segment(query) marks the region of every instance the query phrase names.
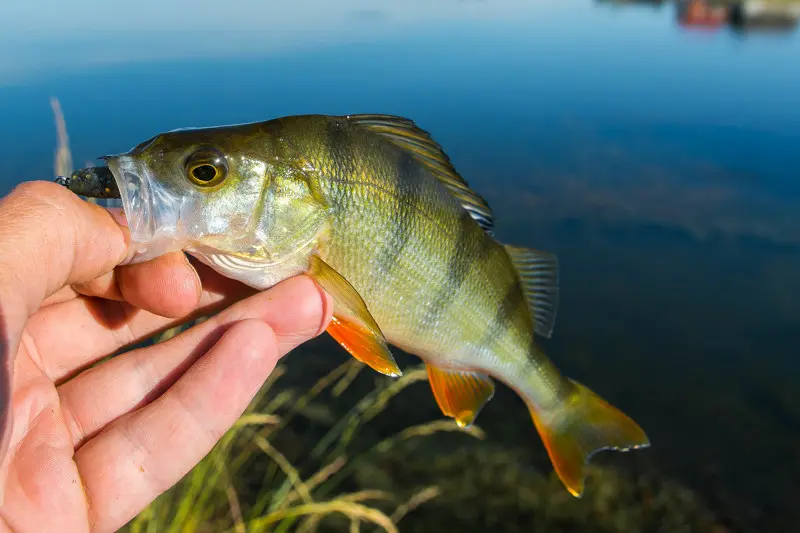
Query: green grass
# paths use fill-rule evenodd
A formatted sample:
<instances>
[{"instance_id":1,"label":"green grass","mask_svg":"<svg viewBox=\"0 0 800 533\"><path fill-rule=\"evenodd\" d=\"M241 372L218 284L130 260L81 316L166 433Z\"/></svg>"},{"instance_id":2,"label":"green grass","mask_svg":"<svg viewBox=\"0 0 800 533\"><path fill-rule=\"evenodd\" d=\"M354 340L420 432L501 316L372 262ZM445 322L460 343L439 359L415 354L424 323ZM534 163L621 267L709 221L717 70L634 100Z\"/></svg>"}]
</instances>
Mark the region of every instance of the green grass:
<instances>
[{"instance_id":1,"label":"green grass","mask_svg":"<svg viewBox=\"0 0 800 533\"><path fill-rule=\"evenodd\" d=\"M391 453L396 444L443 431L463 431L476 437L483 437L479 428L461 430L451 420L442 420L411 427L391 436L365 452L352 454L349 446L361 427L379 415L392 398L425 375L424 368L413 369L397 380L383 378L372 392L361 399L345 417L330 424L323 438L316 442L301 442L299 447L291 446L292 460L278 448L282 432L290 430L293 421L303 418L317 422L331 418L325 403L342 394L364 364L351 360L337 367L304 393L281 387L285 366L278 367L234 427L228 431L214 448L187 476L138 515L125 529L132 533L200 531L241 533L248 532L315 532L323 525L338 525L342 530L359 531L370 525L369 531L397 532L400 520L415 508L440 495L437 486L421 486L409 496L403 498L383 490L347 490L353 474L379 456ZM283 441L298 443L297 439L291 438Z\"/></svg>"}]
</instances>

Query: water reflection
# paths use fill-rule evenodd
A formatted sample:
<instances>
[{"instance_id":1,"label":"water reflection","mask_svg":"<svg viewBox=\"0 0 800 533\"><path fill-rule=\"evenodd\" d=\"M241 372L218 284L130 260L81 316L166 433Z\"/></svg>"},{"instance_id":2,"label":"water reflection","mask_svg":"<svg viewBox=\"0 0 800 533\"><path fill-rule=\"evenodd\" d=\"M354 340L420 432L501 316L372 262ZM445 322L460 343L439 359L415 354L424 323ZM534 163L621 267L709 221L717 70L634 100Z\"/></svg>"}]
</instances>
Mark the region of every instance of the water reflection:
<instances>
[{"instance_id":1,"label":"water reflection","mask_svg":"<svg viewBox=\"0 0 800 533\"><path fill-rule=\"evenodd\" d=\"M443 25L509 23L520 17L552 10L557 0L539 0L534 7L524 0L463 1L453 0L438 2L411 0L375 3L369 0L339 0L332 2L313 0L279 0L267 3L257 0L227 0L223 7L208 3L199 7L191 0L142 0L110 3L103 0L76 0L72 2L51 2L43 9L40 1L7 0L0 3L0 86L19 83L43 75L90 67L101 67L127 62L159 61L178 59L259 57L267 54L293 52L334 45L392 39L409 39L431 27Z\"/></svg>"}]
</instances>

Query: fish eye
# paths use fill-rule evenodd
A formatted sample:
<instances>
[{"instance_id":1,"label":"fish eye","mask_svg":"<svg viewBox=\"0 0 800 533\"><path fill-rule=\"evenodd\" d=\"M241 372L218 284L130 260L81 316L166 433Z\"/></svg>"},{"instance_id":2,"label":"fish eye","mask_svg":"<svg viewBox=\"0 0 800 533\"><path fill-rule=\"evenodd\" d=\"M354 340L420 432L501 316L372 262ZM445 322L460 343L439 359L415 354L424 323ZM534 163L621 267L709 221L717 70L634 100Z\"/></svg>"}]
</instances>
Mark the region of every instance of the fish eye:
<instances>
[{"instance_id":1,"label":"fish eye","mask_svg":"<svg viewBox=\"0 0 800 533\"><path fill-rule=\"evenodd\" d=\"M210 164L203 164L196 166L191 169L192 177L196 180L203 182L208 182L213 180L218 175L218 171L216 167Z\"/></svg>"},{"instance_id":2,"label":"fish eye","mask_svg":"<svg viewBox=\"0 0 800 533\"><path fill-rule=\"evenodd\" d=\"M188 179L198 186L205 187L212 187L218 185L227 177L228 171L227 161L224 155L216 149L210 148L204 148L195 152L188 157L185 163L185 173Z\"/></svg>"}]
</instances>

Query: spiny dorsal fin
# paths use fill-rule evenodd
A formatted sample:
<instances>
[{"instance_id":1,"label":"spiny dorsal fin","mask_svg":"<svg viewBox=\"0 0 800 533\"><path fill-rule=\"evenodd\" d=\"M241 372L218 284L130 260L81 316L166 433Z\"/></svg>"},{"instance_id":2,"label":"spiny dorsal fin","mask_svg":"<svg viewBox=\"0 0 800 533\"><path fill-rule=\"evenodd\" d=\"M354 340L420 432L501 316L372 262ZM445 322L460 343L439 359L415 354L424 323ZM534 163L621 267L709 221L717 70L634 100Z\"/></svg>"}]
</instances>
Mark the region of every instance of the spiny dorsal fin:
<instances>
[{"instance_id":1,"label":"spiny dorsal fin","mask_svg":"<svg viewBox=\"0 0 800 533\"><path fill-rule=\"evenodd\" d=\"M349 121L382 136L397 146L409 151L437 177L459 201L462 205L487 233L492 234L494 225L492 212L487 202L483 198L470 188L466 181L460 176L439 144L432 139L429 133L421 129L410 119L390 115L368 114L346 116Z\"/></svg>"},{"instance_id":2,"label":"spiny dorsal fin","mask_svg":"<svg viewBox=\"0 0 800 533\"><path fill-rule=\"evenodd\" d=\"M553 253L508 245L504 245L519 275L524 293L534 317L536 333L547 338L551 336L557 312L559 287L557 258Z\"/></svg>"}]
</instances>

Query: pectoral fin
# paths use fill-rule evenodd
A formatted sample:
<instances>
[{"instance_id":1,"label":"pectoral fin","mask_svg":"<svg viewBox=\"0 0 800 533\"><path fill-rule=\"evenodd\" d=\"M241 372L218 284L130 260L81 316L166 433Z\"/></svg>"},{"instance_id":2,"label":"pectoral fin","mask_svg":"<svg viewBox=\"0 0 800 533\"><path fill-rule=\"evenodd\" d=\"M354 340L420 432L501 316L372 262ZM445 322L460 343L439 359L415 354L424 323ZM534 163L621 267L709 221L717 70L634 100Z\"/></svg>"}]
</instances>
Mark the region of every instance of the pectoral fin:
<instances>
[{"instance_id":1,"label":"pectoral fin","mask_svg":"<svg viewBox=\"0 0 800 533\"><path fill-rule=\"evenodd\" d=\"M328 293L333 297L335 304L333 318L326 331L355 358L380 373L394 377L403 375L388 347L386 339L368 309L362 298L347 280L314 253L311 257L308 274Z\"/></svg>"},{"instance_id":2,"label":"pectoral fin","mask_svg":"<svg viewBox=\"0 0 800 533\"><path fill-rule=\"evenodd\" d=\"M473 372L465 372L442 369L431 365L427 365L429 379L435 398L443 413L455 419L459 427L468 427L473 423L481 409L492 397L494 393L494 384L488 376Z\"/></svg>"}]
</instances>

